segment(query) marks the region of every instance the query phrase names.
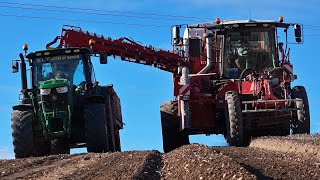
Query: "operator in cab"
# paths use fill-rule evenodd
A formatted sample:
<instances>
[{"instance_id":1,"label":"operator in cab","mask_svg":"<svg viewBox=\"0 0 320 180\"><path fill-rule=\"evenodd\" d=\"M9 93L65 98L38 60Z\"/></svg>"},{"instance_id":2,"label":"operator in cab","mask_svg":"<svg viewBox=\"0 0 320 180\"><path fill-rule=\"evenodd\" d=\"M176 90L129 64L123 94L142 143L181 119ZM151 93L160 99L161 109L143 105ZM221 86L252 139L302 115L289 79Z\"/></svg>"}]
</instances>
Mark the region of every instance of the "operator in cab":
<instances>
[{"instance_id":1,"label":"operator in cab","mask_svg":"<svg viewBox=\"0 0 320 180\"><path fill-rule=\"evenodd\" d=\"M246 68L251 67L250 56L249 57L251 50L248 43L245 39L241 38L238 42L239 43L239 47L236 48L236 52L237 58L235 61L236 66L241 70L245 69Z\"/></svg>"}]
</instances>

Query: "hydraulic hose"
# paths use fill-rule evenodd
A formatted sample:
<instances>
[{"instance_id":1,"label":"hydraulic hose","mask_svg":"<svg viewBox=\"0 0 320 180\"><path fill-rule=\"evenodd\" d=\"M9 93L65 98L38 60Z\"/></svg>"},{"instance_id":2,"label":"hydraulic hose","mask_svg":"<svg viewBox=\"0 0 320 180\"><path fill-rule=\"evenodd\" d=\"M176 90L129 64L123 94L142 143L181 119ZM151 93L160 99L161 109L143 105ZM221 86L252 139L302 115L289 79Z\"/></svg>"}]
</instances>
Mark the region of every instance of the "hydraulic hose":
<instances>
[{"instance_id":1,"label":"hydraulic hose","mask_svg":"<svg viewBox=\"0 0 320 180\"><path fill-rule=\"evenodd\" d=\"M289 74L291 74L289 71L281 67L276 67L269 71L269 74L272 74L274 71L281 70Z\"/></svg>"}]
</instances>

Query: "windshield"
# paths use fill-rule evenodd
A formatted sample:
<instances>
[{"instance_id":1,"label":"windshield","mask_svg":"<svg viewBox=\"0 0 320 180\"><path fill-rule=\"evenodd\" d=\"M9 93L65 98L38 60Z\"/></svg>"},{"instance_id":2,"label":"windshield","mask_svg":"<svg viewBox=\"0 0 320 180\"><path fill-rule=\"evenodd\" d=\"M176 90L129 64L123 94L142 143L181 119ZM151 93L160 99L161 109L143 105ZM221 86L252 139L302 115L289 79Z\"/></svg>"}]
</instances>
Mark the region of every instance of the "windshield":
<instances>
[{"instance_id":1,"label":"windshield","mask_svg":"<svg viewBox=\"0 0 320 180\"><path fill-rule=\"evenodd\" d=\"M34 77L35 81L35 86L39 86L39 83L45 81L53 79L67 79L70 85L77 85L81 83L82 81L86 81L85 80L82 57L81 55L70 55L66 56L59 56L43 57L35 59L36 64L35 69Z\"/></svg>"},{"instance_id":2,"label":"windshield","mask_svg":"<svg viewBox=\"0 0 320 180\"><path fill-rule=\"evenodd\" d=\"M274 30L271 28L255 28L247 27L245 28L240 28L230 29L227 33L225 40L224 49L224 61L223 65L224 75L227 78L237 78L243 70L247 68L251 68L258 73L260 73L268 69L272 68L276 66L275 49Z\"/></svg>"}]
</instances>

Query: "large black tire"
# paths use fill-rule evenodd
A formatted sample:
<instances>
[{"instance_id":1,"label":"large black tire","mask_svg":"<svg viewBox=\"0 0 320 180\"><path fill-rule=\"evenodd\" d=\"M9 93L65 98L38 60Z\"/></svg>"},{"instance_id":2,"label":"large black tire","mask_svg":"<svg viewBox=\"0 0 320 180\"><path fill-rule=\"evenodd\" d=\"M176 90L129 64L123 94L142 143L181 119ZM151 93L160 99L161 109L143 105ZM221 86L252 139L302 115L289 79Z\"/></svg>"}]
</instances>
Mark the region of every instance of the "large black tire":
<instances>
[{"instance_id":1,"label":"large black tire","mask_svg":"<svg viewBox=\"0 0 320 180\"><path fill-rule=\"evenodd\" d=\"M302 109L297 111L296 115L293 115L293 119L292 124L293 122L292 128L293 134L301 134L305 133L310 134L310 116L308 99L306 91L304 87L302 86L295 86L292 90L292 94L293 98L303 99L301 100L303 101L298 101L297 100L296 107Z\"/></svg>"},{"instance_id":2,"label":"large black tire","mask_svg":"<svg viewBox=\"0 0 320 180\"><path fill-rule=\"evenodd\" d=\"M57 139L51 140L51 154L70 154L70 145L68 139L63 138L61 139Z\"/></svg>"},{"instance_id":3,"label":"large black tire","mask_svg":"<svg viewBox=\"0 0 320 180\"><path fill-rule=\"evenodd\" d=\"M228 91L225 95L226 111L225 109L226 123L226 138L229 145L234 146L243 146L245 145L244 132L243 127L242 112L240 98L238 92Z\"/></svg>"},{"instance_id":4,"label":"large black tire","mask_svg":"<svg viewBox=\"0 0 320 180\"><path fill-rule=\"evenodd\" d=\"M162 130L163 144L163 148L165 153L169 152L177 148L187 144L190 144L188 135L180 132L180 120L178 116L177 117L178 110L178 106L177 101L170 101L162 103L161 103L160 107L161 117Z\"/></svg>"},{"instance_id":5,"label":"large black tire","mask_svg":"<svg viewBox=\"0 0 320 180\"><path fill-rule=\"evenodd\" d=\"M32 123L34 117L32 111L26 111L14 110L11 115L11 121L12 137L15 156L17 158L23 158L27 157L34 156L35 151L34 146L33 132Z\"/></svg>"},{"instance_id":6,"label":"large black tire","mask_svg":"<svg viewBox=\"0 0 320 180\"><path fill-rule=\"evenodd\" d=\"M103 152L107 152L108 150L108 145L107 126L106 121L105 104L87 104L89 105L85 106L84 112L85 128L85 139L88 153L89 152L94 152L98 153Z\"/></svg>"}]
</instances>

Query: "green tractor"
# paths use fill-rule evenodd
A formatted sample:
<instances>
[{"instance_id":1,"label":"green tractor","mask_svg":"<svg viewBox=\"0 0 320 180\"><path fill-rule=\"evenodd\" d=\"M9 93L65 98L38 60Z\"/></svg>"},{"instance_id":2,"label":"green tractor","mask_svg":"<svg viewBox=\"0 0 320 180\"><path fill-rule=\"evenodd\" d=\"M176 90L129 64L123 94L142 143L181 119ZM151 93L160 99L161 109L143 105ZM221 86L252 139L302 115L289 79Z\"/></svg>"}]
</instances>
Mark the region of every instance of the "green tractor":
<instances>
[{"instance_id":1,"label":"green tractor","mask_svg":"<svg viewBox=\"0 0 320 180\"><path fill-rule=\"evenodd\" d=\"M100 86L95 79L93 67L90 58L92 54L91 50L87 48L61 48L34 52L25 56L20 52L20 60L14 60L12 64L12 70L14 73L19 71L19 61L20 63L22 88L19 100L19 105L13 106L13 110L11 120L12 135L15 157L20 158L35 156L43 156L53 154L70 153L70 148L87 147L87 152L108 152L121 151L119 130L123 128L120 100L114 90L112 85ZM26 63L28 63L30 68L30 82L29 87L27 82ZM105 64L106 60L100 59L100 63ZM24 50L27 51L27 46L24 46Z\"/></svg>"}]
</instances>

